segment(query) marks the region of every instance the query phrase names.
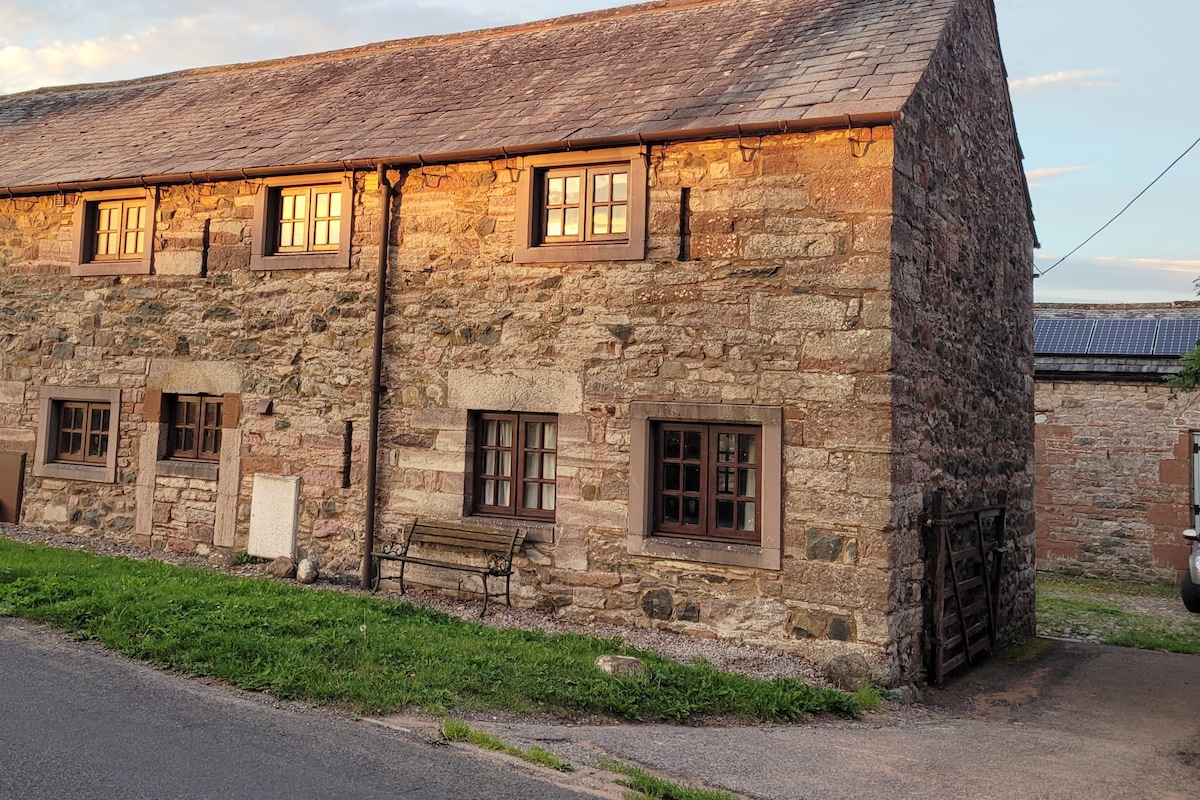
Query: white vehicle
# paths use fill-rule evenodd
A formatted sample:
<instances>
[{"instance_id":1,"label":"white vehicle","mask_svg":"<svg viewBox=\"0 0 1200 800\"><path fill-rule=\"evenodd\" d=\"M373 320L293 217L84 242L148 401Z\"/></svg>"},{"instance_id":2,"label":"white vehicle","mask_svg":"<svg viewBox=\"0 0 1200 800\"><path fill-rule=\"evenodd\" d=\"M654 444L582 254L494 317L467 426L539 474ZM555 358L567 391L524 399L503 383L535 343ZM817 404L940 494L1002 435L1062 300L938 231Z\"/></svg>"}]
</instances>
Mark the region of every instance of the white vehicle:
<instances>
[{"instance_id":1,"label":"white vehicle","mask_svg":"<svg viewBox=\"0 0 1200 800\"><path fill-rule=\"evenodd\" d=\"M1200 613L1200 536L1195 528L1189 528L1183 531L1183 537L1191 542L1191 551L1188 562L1188 569L1184 574L1181 586L1181 594L1184 605L1191 612Z\"/></svg>"}]
</instances>

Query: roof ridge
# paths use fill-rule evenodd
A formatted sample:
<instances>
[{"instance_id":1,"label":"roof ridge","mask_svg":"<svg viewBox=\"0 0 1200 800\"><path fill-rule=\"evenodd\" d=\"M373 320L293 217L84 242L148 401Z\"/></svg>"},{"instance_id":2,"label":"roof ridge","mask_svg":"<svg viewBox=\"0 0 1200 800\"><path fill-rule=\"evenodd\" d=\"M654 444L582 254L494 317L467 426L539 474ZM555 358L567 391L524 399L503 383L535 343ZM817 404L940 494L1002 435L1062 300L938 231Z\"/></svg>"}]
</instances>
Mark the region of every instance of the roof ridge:
<instances>
[{"instance_id":1,"label":"roof ridge","mask_svg":"<svg viewBox=\"0 0 1200 800\"><path fill-rule=\"evenodd\" d=\"M160 74L112 81L42 87L6 95L0 95L1 99L133 86L141 86L196 76L347 59L363 55L453 42L490 39L534 31L568 27L598 21L691 7L727 3L734 0L649 0L644 2L501 26L456 32L386 40L349 47L247 62L240 62L188 68Z\"/></svg>"}]
</instances>

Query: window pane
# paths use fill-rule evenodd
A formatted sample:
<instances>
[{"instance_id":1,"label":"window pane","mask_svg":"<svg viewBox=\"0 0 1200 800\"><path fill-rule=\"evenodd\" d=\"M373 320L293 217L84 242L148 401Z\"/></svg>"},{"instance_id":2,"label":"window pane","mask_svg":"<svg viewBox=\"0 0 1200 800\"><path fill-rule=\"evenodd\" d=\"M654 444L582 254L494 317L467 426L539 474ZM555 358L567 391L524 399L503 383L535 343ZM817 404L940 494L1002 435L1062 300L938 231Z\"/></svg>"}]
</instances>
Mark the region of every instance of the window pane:
<instances>
[{"instance_id":1,"label":"window pane","mask_svg":"<svg viewBox=\"0 0 1200 800\"><path fill-rule=\"evenodd\" d=\"M549 237L563 236L563 209L560 208L547 210L547 224L546 235Z\"/></svg>"},{"instance_id":2,"label":"window pane","mask_svg":"<svg viewBox=\"0 0 1200 800\"><path fill-rule=\"evenodd\" d=\"M677 430L667 430L664 434L664 457L669 458L676 459L680 458L682 438L682 432Z\"/></svg>"},{"instance_id":3,"label":"window pane","mask_svg":"<svg viewBox=\"0 0 1200 800\"><path fill-rule=\"evenodd\" d=\"M755 523L755 503L739 503L739 510L738 529L744 531L752 531L756 530Z\"/></svg>"},{"instance_id":4,"label":"window pane","mask_svg":"<svg viewBox=\"0 0 1200 800\"><path fill-rule=\"evenodd\" d=\"M596 175L594 178L594 185L593 200L597 202L602 202L606 203L610 201L610 176L606 174L602 175Z\"/></svg>"},{"instance_id":5,"label":"window pane","mask_svg":"<svg viewBox=\"0 0 1200 800\"><path fill-rule=\"evenodd\" d=\"M701 433L697 431L686 431L683 437L683 458L687 460L696 460L700 459L702 450L701 444L702 440Z\"/></svg>"},{"instance_id":6,"label":"window pane","mask_svg":"<svg viewBox=\"0 0 1200 800\"><path fill-rule=\"evenodd\" d=\"M663 514L664 522L674 524L678 524L680 520L681 503L680 498L676 496L664 495L662 499L663 507Z\"/></svg>"},{"instance_id":7,"label":"window pane","mask_svg":"<svg viewBox=\"0 0 1200 800\"><path fill-rule=\"evenodd\" d=\"M340 244L340 220L334 219L329 222L329 231L328 238L329 244Z\"/></svg>"},{"instance_id":8,"label":"window pane","mask_svg":"<svg viewBox=\"0 0 1200 800\"><path fill-rule=\"evenodd\" d=\"M735 486L735 469L731 467L720 467L717 471L717 494L726 495L733 494Z\"/></svg>"},{"instance_id":9,"label":"window pane","mask_svg":"<svg viewBox=\"0 0 1200 800\"><path fill-rule=\"evenodd\" d=\"M486 505L496 505L496 480L485 480L483 484L484 490L483 503Z\"/></svg>"},{"instance_id":10,"label":"window pane","mask_svg":"<svg viewBox=\"0 0 1200 800\"><path fill-rule=\"evenodd\" d=\"M627 190L628 182L628 173L616 173L611 176L612 186L612 202L626 202L628 198Z\"/></svg>"},{"instance_id":11,"label":"window pane","mask_svg":"<svg viewBox=\"0 0 1200 800\"><path fill-rule=\"evenodd\" d=\"M291 220L295 218L295 196L291 195L286 195L281 198L281 219L286 220Z\"/></svg>"},{"instance_id":12,"label":"window pane","mask_svg":"<svg viewBox=\"0 0 1200 800\"><path fill-rule=\"evenodd\" d=\"M523 508L534 509L538 509L539 487L539 483L527 483L524 487L522 506Z\"/></svg>"},{"instance_id":13,"label":"window pane","mask_svg":"<svg viewBox=\"0 0 1200 800\"><path fill-rule=\"evenodd\" d=\"M496 501L495 505L502 506L509 506L511 502L511 481L496 481Z\"/></svg>"},{"instance_id":14,"label":"window pane","mask_svg":"<svg viewBox=\"0 0 1200 800\"><path fill-rule=\"evenodd\" d=\"M611 206L611 212L612 216L611 221L610 232L614 234L623 234L627 232L627 208L623 205Z\"/></svg>"},{"instance_id":15,"label":"window pane","mask_svg":"<svg viewBox=\"0 0 1200 800\"><path fill-rule=\"evenodd\" d=\"M741 434L739 437L739 456L738 460L742 463L757 463L757 450L756 443L757 437L752 434Z\"/></svg>"},{"instance_id":16,"label":"window pane","mask_svg":"<svg viewBox=\"0 0 1200 800\"><path fill-rule=\"evenodd\" d=\"M543 424L544 436L544 449L556 449L557 445L557 423L548 422Z\"/></svg>"},{"instance_id":17,"label":"window pane","mask_svg":"<svg viewBox=\"0 0 1200 800\"><path fill-rule=\"evenodd\" d=\"M578 236L579 232L580 209L576 207L569 207L564 210L564 216L563 235L568 236Z\"/></svg>"},{"instance_id":18,"label":"window pane","mask_svg":"<svg viewBox=\"0 0 1200 800\"><path fill-rule=\"evenodd\" d=\"M547 205L562 205L564 201L564 179L560 177L548 179L547 196Z\"/></svg>"},{"instance_id":19,"label":"window pane","mask_svg":"<svg viewBox=\"0 0 1200 800\"><path fill-rule=\"evenodd\" d=\"M609 231L609 209L606 205L602 207L597 207L593 209L592 231L595 234L607 234Z\"/></svg>"},{"instance_id":20,"label":"window pane","mask_svg":"<svg viewBox=\"0 0 1200 800\"><path fill-rule=\"evenodd\" d=\"M525 437L526 435L525 445L527 448L538 449L542 447L541 440L541 431L542 427L541 423L535 422L527 422L525 426Z\"/></svg>"},{"instance_id":21,"label":"window pane","mask_svg":"<svg viewBox=\"0 0 1200 800\"><path fill-rule=\"evenodd\" d=\"M542 510L551 511L555 509L556 499L556 488L555 484L542 484Z\"/></svg>"},{"instance_id":22,"label":"window pane","mask_svg":"<svg viewBox=\"0 0 1200 800\"><path fill-rule=\"evenodd\" d=\"M745 497L757 497L756 475L756 471L749 469L739 469L738 495Z\"/></svg>"},{"instance_id":23,"label":"window pane","mask_svg":"<svg viewBox=\"0 0 1200 800\"><path fill-rule=\"evenodd\" d=\"M314 216L320 218L328 218L330 209L330 194L327 192L317 192L314 197L315 201L315 212Z\"/></svg>"},{"instance_id":24,"label":"window pane","mask_svg":"<svg viewBox=\"0 0 1200 800\"><path fill-rule=\"evenodd\" d=\"M565 204L570 205L579 205L580 199L581 179L577 176L573 176L565 178Z\"/></svg>"},{"instance_id":25,"label":"window pane","mask_svg":"<svg viewBox=\"0 0 1200 800\"><path fill-rule=\"evenodd\" d=\"M699 465L686 465L684 468L684 491L689 492L699 492L701 488L701 470Z\"/></svg>"},{"instance_id":26,"label":"window pane","mask_svg":"<svg viewBox=\"0 0 1200 800\"><path fill-rule=\"evenodd\" d=\"M499 422L495 420L484 420L484 444L488 446L494 446L498 444L498 430Z\"/></svg>"},{"instance_id":27,"label":"window pane","mask_svg":"<svg viewBox=\"0 0 1200 800\"><path fill-rule=\"evenodd\" d=\"M330 217L341 217L341 201L342 197L340 191L331 192L330 209Z\"/></svg>"},{"instance_id":28,"label":"window pane","mask_svg":"<svg viewBox=\"0 0 1200 800\"><path fill-rule=\"evenodd\" d=\"M499 445L505 447L512 447L513 443L513 425L511 421L505 420L499 420L498 425Z\"/></svg>"},{"instance_id":29,"label":"window pane","mask_svg":"<svg viewBox=\"0 0 1200 800\"><path fill-rule=\"evenodd\" d=\"M82 455L83 449L83 437L81 432L73 432L69 434L68 443L67 452L73 455Z\"/></svg>"},{"instance_id":30,"label":"window pane","mask_svg":"<svg viewBox=\"0 0 1200 800\"><path fill-rule=\"evenodd\" d=\"M496 471L497 455L497 451L493 450L485 450L483 453L483 474L488 475L494 475Z\"/></svg>"},{"instance_id":31,"label":"window pane","mask_svg":"<svg viewBox=\"0 0 1200 800\"><path fill-rule=\"evenodd\" d=\"M87 456L91 459L102 459L107 457L107 434L91 433L88 438L88 449Z\"/></svg>"},{"instance_id":32,"label":"window pane","mask_svg":"<svg viewBox=\"0 0 1200 800\"><path fill-rule=\"evenodd\" d=\"M680 490L681 482L680 484L681 469L679 464L673 463L668 463L664 465L663 480L663 487L665 491L672 491L676 492Z\"/></svg>"},{"instance_id":33,"label":"window pane","mask_svg":"<svg viewBox=\"0 0 1200 800\"><path fill-rule=\"evenodd\" d=\"M319 220L314 223L314 245L323 246L328 244L328 236L329 224L327 220Z\"/></svg>"},{"instance_id":34,"label":"window pane","mask_svg":"<svg viewBox=\"0 0 1200 800\"><path fill-rule=\"evenodd\" d=\"M501 476L508 477L512 477L512 451L502 450L498 451L499 463L497 474Z\"/></svg>"},{"instance_id":35,"label":"window pane","mask_svg":"<svg viewBox=\"0 0 1200 800\"><path fill-rule=\"evenodd\" d=\"M734 526L734 509L735 503L732 501L718 501L716 505L717 506L716 521L716 527L722 529L732 529Z\"/></svg>"},{"instance_id":36,"label":"window pane","mask_svg":"<svg viewBox=\"0 0 1200 800\"><path fill-rule=\"evenodd\" d=\"M718 460L721 462L729 462L734 461L734 450L736 438L735 434L720 433L717 438Z\"/></svg>"},{"instance_id":37,"label":"window pane","mask_svg":"<svg viewBox=\"0 0 1200 800\"><path fill-rule=\"evenodd\" d=\"M541 477L540 471L541 459L539 453L526 453L524 461L524 477L535 479Z\"/></svg>"},{"instance_id":38,"label":"window pane","mask_svg":"<svg viewBox=\"0 0 1200 800\"><path fill-rule=\"evenodd\" d=\"M553 480L556 476L556 453L551 452L542 454L542 474L543 478Z\"/></svg>"},{"instance_id":39,"label":"window pane","mask_svg":"<svg viewBox=\"0 0 1200 800\"><path fill-rule=\"evenodd\" d=\"M699 524L700 516L700 501L696 498L685 498L683 512L683 524L691 525L695 525Z\"/></svg>"},{"instance_id":40,"label":"window pane","mask_svg":"<svg viewBox=\"0 0 1200 800\"><path fill-rule=\"evenodd\" d=\"M295 218L299 220L307 217L307 205L308 199L306 194L295 195L295 202L294 206L295 210Z\"/></svg>"}]
</instances>

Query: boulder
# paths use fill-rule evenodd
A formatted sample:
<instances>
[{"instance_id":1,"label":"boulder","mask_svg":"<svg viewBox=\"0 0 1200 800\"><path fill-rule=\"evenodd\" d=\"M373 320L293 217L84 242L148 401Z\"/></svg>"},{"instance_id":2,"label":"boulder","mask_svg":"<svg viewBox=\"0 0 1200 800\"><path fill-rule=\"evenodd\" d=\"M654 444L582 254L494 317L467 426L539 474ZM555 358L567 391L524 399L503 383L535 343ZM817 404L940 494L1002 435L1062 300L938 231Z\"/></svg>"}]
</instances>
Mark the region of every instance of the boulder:
<instances>
[{"instance_id":1,"label":"boulder","mask_svg":"<svg viewBox=\"0 0 1200 800\"><path fill-rule=\"evenodd\" d=\"M648 673L648 669L640 659L631 656L605 655L597 658L595 664L602 671L615 677L645 677Z\"/></svg>"},{"instance_id":2,"label":"boulder","mask_svg":"<svg viewBox=\"0 0 1200 800\"><path fill-rule=\"evenodd\" d=\"M319 575L319 571L315 562L310 559L302 559L296 567L296 579L299 583L306 584L310 584L315 582Z\"/></svg>"},{"instance_id":3,"label":"boulder","mask_svg":"<svg viewBox=\"0 0 1200 800\"><path fill-rule=\"evenodd\" d=\"M296 568L295 564L291 558L286 556L279 556L270 563L267 567L268 574L278 578L290 578L294 576Z\"/></svg>"}]
</instances>

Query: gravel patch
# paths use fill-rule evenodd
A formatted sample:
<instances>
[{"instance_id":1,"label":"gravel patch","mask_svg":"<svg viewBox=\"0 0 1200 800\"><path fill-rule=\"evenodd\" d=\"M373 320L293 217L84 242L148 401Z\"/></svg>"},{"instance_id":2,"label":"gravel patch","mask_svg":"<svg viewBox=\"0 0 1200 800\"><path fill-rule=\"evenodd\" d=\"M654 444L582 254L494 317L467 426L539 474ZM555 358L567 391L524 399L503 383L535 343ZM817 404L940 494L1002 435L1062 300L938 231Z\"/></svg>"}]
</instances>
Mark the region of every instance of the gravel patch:
<instances>
[{"instance_id":1,"label":"gravel patch","mask_svg":"<svg viewBox=\"0 0 1200 800\"><path fill-rule=\"evenodd\" d=\"M796 655L722 640L697 638L669 631L594 623L590 624L566 620L537 611L490 603L485 624L502 629L514 628L564 634L577 634L617 640L632 648L651 650L681 663L706 663L717 669L760 679L790 678L818 686L828 686L822 670L811 662ZM15 541L83 551L105 556L157 561L267 579L266 564L252 563L223 567L215 566L203 555L153 551L100 538L26 525L0 524L0 536ZM403 601L432 608L465 620L479 621L479 601L461 602L437 593L408 591ZM364 593L358 587L321 578L306 589L331 590L355 594Z\"/></svg>"}]
</instances>

